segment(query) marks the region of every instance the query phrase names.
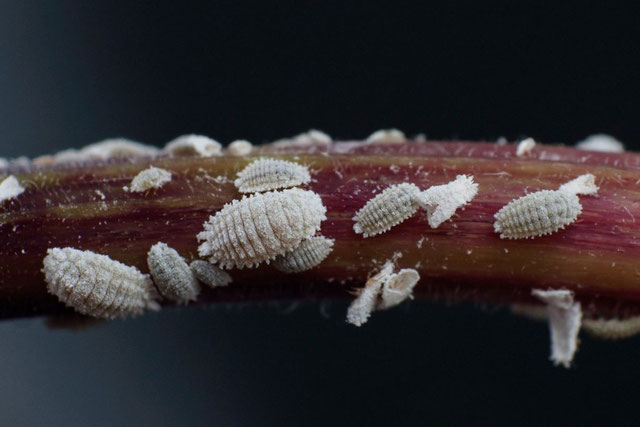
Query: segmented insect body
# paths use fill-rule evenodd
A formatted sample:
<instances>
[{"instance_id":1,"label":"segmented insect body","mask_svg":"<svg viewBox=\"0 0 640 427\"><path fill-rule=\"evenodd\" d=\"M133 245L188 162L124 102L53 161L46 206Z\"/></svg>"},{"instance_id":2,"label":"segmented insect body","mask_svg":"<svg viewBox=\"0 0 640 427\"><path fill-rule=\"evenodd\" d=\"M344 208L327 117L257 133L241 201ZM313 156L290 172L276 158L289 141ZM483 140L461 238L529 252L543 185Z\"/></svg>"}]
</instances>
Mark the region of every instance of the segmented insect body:
<instances>
[{"instance_id":1,"label":"segmented insect body","mask_svg":"<svg viewBox=\"0 0 640 427\"><path fill-rule=\"evenodd\" d=\"M363 237L370 237L387 231L394 226L399 224L416 213L418 206L416 199L420 191L416 185L409 183L404 183L396 185L392 185L366 203L366 205L357 212L353 219L356 222L353 227L354 231L359 234L363 234Z\"/></svg>"},{"instance_id":2,"label":"segmented insect body","mask_svg":"<svg viewBox=\"0 0 640 427\"><path fill-rule=\"evenodd\" d=\"M154 167L150 167L138 173L132 180L128 191L133 192L144 192L148 190L161 188L165 184L171 181L172 177L171 173L164 169Z\"/></svg>"},{"instance_id":3,"label":"segmented insect body","mask_svg":"<svg viewBox=\"0 0 640 427\"><path fill-rule=\"evenodd\" d=\"M57 296L59 300L80 313L94 317L111 319L141 314L146 309L159 311L160 307L156 301L159 297L148 275L142 274L138 269L125 265L106 256L89 251L83 251L67 247L49 249L43 261L43 269L48 290L52 294Z\"/></svg>"},{"instance_id":4,"label":"segmented insect body","mask_svg":"<svg viewBox=\"0 0 640 427\"><path fill-rule=\"evenodd\" d=\"M494 231L500 233L500 237L509 239L532 238L550 234L559 230L574 222L583 210L577 194L593 194L597 191L593 175L585 174L561 186L559 190L543 190L524 196L512 201L495 214Z\"/></svg>"},{"instance_id":5,"label":"segmented insect body","mask_svg":"<svg viewBox=\"0 0 640 427\"><path fill-rule=\"evenodd\" d=\"M161 294L167 298L182 304L186 304L190 301L195 301L200 291L199 285L193 273L185 261L175 249L171 248L164 243L159 242L152 246L148 254L147 260L149 269L152 277Z\"/></svg>"},{"instance_id":6,"label":"segmented insect body","mask_svg":"<svg viewBox=\"0 0 640 427\"><path fill-rule=\"evenodd\" d=\"M283 255L278 256L274 261L274 267L279 270L286 273L294 273L308 270L318 265L330 254L333 249L334 240L321 236L314 236L301 242L299 246Z\"/></svg>"},{"instance_id":7,"label":"segmented insect body","mask_svg":"<svg viewBox=\"0 0 640 427\"><path fill-rule=\"evenodd\" d=\"M321 221L326 219L326 210L319 196L313 192L296 188L281 191L256 194L227 204L204 224L204 231L200 232L197 237L202 242L199 247L200 256L209 257L209 261L223 268L244 267L253 267L265 261L269 261L299 246L302 240L310 238L319 230Z\"/></svg>"},{"instance_id":8,"label":"segmented insect body","mask_svg":"<svg viewBox=\"0 0 640 427\"><path fill-rule=\"evenodd\" d=\"M208 262L203 260L195 260L189 265L192 271L198 280L213 288L227 286L232 282L232 278L227 272Z\"/></svg>"},{"instance_id":9,"label":"segmented insect body","mask_svg":"<svg viewBox=\"0 0 640 427\"><path fill-rule=\"evenodd\" d=\"M311 178L307 167L299 164L283 160L273 159L258 159L250 164L238 174L238 179L235 180L235 184L239 191L245 193L263 192L283 188L293 187L310 182Z\"/></svg>"},{"instance_id":10,"label":"segmented insect body","mask_svg":"<svg viewBox=\"0 0 640 427\"><path fill-rule=\"evenodd\" d=\"M495 232L500 233L501 238L517 239L522 238L532 238L550 234L559 230L575 221L582 210L578 197L574 194L549 190L543 190L522 197L511 202L495 215L496 221L494 225Z\"/></svg>"}]
</instances>

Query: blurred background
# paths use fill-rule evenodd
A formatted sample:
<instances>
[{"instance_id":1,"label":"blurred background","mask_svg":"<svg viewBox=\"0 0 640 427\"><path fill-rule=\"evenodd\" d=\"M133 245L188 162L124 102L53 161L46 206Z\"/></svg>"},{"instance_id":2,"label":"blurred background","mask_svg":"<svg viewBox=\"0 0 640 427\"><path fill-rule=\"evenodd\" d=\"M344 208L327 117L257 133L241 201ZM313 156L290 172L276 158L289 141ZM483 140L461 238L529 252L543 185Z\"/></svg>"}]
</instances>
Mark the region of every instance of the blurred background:
<instances>
[{"instance_id":1,"label":"blurred background","mask_svg":"<svg viewBox=\"0 0 640 427\"><path fill-rule=\"evenodd\" d=\"M634 10L587 3L544 6L537 2L426 2L405 7L397 2L283 1L132 2L128 1L0 1L0 157L37 156L119 135L159 146L182 133L202 133L225 143L240 138L260 143L318 128L338 139L363 138L378 128L398 127L410 135L425 133L429 139L513 140L529 135L541 142L573 143L598 131L613 135L638 150L640 82L640 15ZM361 329L343 323L348 300L163 310L136 320L112 322L77 331L48 329L42 319L0 321L0 425L250 425L505 424L509 425L632 424L637 406L639 339L607 344L584 336L572 370L554 368L549 360L547 325L512 316L506 310L415 301L376 315Z\"/></svg>"}]
</instances>

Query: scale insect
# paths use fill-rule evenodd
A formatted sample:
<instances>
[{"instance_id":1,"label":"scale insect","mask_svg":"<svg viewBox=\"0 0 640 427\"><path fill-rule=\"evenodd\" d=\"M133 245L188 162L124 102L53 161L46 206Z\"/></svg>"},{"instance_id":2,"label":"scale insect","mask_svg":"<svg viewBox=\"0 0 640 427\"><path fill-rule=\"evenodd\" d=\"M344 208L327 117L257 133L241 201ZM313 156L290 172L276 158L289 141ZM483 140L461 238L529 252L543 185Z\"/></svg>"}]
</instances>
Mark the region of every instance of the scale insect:
<instances>
[{"instance_id":1,"label":"scale insect","mask_svg":"<svg viewBox=\"0 0 640 427\"><path fill-rule=\"evenodd\" d=\"M198 280L212 288L228 286L232 282L232 278L227 272L208 262L203 260L195 260L189 265L191 270Z\"/></svg>"},{"instance_id":2,"label":"scale insect","mask_svg":"<svg viewBox=\"0 0 640 427\"><path fill-rule=\"evenodd\" d=\"M427 219L431 228L436 228L453 216L457 209L463 206L474 198L478 190L478 185L473 182L473 176L458 175L456 179L446 184L433 186L422 192L415 184L405 183L390 186L381 193L368 201L366 205L358 211L353 218L355 222L353 229L358 234L362 234L365 238L385 232L412 216L421 208L427 213Z\"/></svg>"},{"instance_id":3,"label":"scale insect","mask_svg":"<svg viewBox=\"0 0 640 427\"><path fill-rule=\"evenodd\" d=\"M305 271L313 268L321 263L333 251L334 239L329 239L323 236L314 236L301 242L299 246L283 255L278 256L274 261L274 267L280 271L287 273L295 273Z\"/></svg>"},{"instance_id":4,"label":"scale insect","mask_svg":"<svg viewBox=\"0 0 640 427\"><path fill-rule=\"evenodd\" d=\"M164 169L152 166L140 172L133 178L129 187L124 187L125 191L136 192L145 192L152 189L156 189L160 188L171 181L172 177L171 173Z\"/></svg>"},{"instance_id":5,"label":"scale insect","mask_svg":"<svg viewBox=\"0 0 640 427\"><path fill-rule=\"evenodd\" d=\"M362 234L365 238L377 235L385 232L414 215L418 209L417 197L421 190L415 185L411 183L401 183L403 184L392 185L366 203L364 207L359 210L353 218L355 222L353 228L356 234Z\"/></svg>"},{"instance_id":6,"label":"scale insect","mask_svg":"<svg viewBox=\"0 0 640 427\"><path fill-rule=\"evenodd\" d=\"M127 266L104 255L67 247L49 249L43 261L43 270L49 293L55 295L59 300L79 313L93 317L110 319L138 315L146 309L156 311L161 308L156 301L159 296L148 275L143 274L136 268Z\"/></svg>"},{"instance_id":7,"label":"scale insect","mask_svg":"<svg viewBox=\"0 0 640 427\"><path fill-rule=\"evenodd\" d=\"M543 190L526 195L512 201L498 211L495 215L494 231L500 234L501 238L513 239L532 238L548 235L566 227L575 221L582 211L582 206L577 194L591 195L596 193L598 188L595 184L593 175L586 174L564 184L557 190Z\"/></svg>"},{"instance_id":8,"label":"scale insect","mask_svg":"<svg viewBox=\"0 0 640 427\"><path fill-rule=\"evenodd\" d=\"M326 219L326 209L318 195L311 191L294 188L276 192L268 192L245 197L227 204L204 224L204 230L197 235L198 240L202 242L199 247L200 256L209 258L210 263L219 264L221 268L252 268L263 262L267 262L299 246L302 241L311 237L319 231L321 222Z\"/></svg>"},{"instance_id":9,"label":"scale insect","mask_svg":"<svg viewBox=\"0 0 640 427\"><path fill-rule=\"evenodd\" d=\"M234 182L239 191L243 193L254 193L292 187L309 183L311 178L307 167L296 163L277 159L270 159L262 158L251 163L244 169L238 173L238 177Z\"/></svg>"},{"instance_id":10,"label":"scale insect","mask_svg":"<svg viewBox=\"0 0 640 427\"><path fill-rule=\"evenodd\" d=\"M149 252L147 258L148 267L156 285L164 297L181 304L186 304L190 301L195 301L200 291L199 285L193 273L183 258L176 250L161 242L159 242L152 246Z\"/></svg>"}]
</instances>

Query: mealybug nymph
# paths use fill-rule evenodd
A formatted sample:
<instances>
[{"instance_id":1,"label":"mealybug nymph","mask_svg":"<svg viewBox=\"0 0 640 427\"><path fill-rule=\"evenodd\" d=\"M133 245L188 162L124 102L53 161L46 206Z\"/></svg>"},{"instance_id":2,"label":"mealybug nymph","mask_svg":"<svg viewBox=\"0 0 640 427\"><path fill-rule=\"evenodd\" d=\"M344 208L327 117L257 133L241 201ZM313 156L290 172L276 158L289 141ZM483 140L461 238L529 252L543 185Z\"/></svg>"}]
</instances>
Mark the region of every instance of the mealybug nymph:
<instances>
[{"instance_id":1,"label":"mealybug nymph","mask_svg":"<svg viewBox=\"0 0 640 427\"><path fill-rule=\"evenodd\" d=\"M157 311L161 308L156 301L159 297L148 275L142 274L138 269L125 265L106 256L89 251L83 251L67 247L49 249L43 261L43 270L49 293L57 296L59 300L80 313L94 317L110 319L138 315L146 309Z\"/></svg>"},{"instance_id":2,"label":"mealybug nymph","mask_svg":"<svg viewBox=\"0 0 640 427\"><path fill-rule=\"evenodd\" d=\"M411 183L401 183L403 184L393 185L387 188L382 192L367 202L365 206L359 210L353 218L355 222L353 229L358 234L363 234L363 237L370 237L387 231L394 226L399 224L415 214L418 208L416 200L417 196L420 192L419 188L415 185Z\"/></svg>"},{"instance_id":3,"label":"mealybug nymph","mask_svg":"<svg viewBox=\"0 0 640 427\"><path fill-rule=\"evenodd\" d=\"M240 192L247 193L261 192L284 188L293 187L310 182L311 178L307 167L299 164L283 160L275 159L258 159L250 164L238 174L238 179L235 180L235 185Z\"/></svg>"},{"instance_id":4,"label":"mealybug nymph","mask_svg":"<svg viewBox=\"0 0 640 427\"><path fill-rule=\"evenodd\" d=\"M253 267L265 261L269 261L299 246L302 240L310 238L319 230L321 221L326 219L326 210L319 196L311 191L294 188L282 191L257 194L237 200L227 204L204 224L204 230L197 235L198 240L202 242L199 247L200 256L209 257L209 261L224 268L242 267Z\"/></svg>"},{"instance_id":5,"label":"mealybug nymph","mask_svg":"<svg viewBox=\"0 0 640 427\"><path fill-rule=\"evenodd\" d=\"M318 265L330 254L333 249L334 240L321 236L315 236L302 241L299 246L283 255L278 256L274 261L274 267L279 270L286 273L294 273L308 270Z\"/></svg>"},{"instance_id":6,"label":"mealybug nymph","mask_svg":"<svg viewBox=\"0 0 640 427\"><path fill-rule=\"evenodd\" d=\"M585 174L563 185L557 190L543 190L526 195L512 201L498 211L495 215L494 231L500 233L500 237L510 239L533 238L550 234L559 230L574 222L583 210L577 194L595 194L599 188L595 185L593 175Z\"/></svg>"},{"instance_id":7,"label":"mealybug nymph","mask_svg":"<svg viewBox=\"0 0 640 427\"><path fill-rule=\"evenodd\" d=\"M156 285L162 295L171 300L182 304L186 304L190 301L195 301L200 291L200 287L193 273L182 256L175 250L164 243L159 242L151 247L147 257L148 267Z\"/></svg>"},{"instance_id":8,"label":"mealybug nymph","mask_svg":"<svg viewBox=\"0 0 640 427\"><path fill-rule=\"evenodd\" d=\"M212 288L228 286L232 282L232 278L227 272L208 262L203 260L194 260L190 265L190 267L197 279Z\"/></svg>"},{"instance_id":9,"label":"mealybug nymph","mask_svg":"<svg viewBox=\"0 0 640 427\"><path fill-rule=\"evenodd\" d=\"M6 200L9 200L15 198L24 192L25 190L14 176L11 175L6 178L0 183L0 203Z\"/></svg>"},{"instance_id":10,"label":"mealybug nymph","mask_svg":"<svg viewBox=\"0 0 640 427\"><path fill-rule=\"evenodd\" d=\"M149 167L136 175L131 182L130 187L124 189L133 192L144 192L153 189L161 188L165 184L171 181L172 177L170 172L164 169L153 167Z\"/></svg>"}]
</instances>

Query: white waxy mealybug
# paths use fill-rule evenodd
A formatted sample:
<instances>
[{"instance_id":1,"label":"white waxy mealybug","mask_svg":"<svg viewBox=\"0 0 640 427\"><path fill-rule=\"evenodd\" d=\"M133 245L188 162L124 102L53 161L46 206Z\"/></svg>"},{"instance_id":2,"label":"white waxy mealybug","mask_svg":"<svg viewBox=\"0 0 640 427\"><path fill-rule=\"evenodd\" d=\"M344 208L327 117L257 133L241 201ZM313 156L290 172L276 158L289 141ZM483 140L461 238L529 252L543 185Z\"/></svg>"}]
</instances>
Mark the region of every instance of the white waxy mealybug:
<instances>
[{"instance_id":1,"label":"white waxy mealybug","mask_svg":"<svg viewBox=\"0 0 640 427\"><path fill-rule=\"evenodd\" d=\"M242 267L253 267L265 261L269 261L299 246L302 240L310 238L320 229L320 222L326 219L326 210L319 196L311 191L294 188L282 191L257 194L237 200L227 204L204 224L204 230L197 235L198 240L203 242L199 247L200 256L209 257L209 261L224 268Z\"/></svg>"},{"instance_id":2,"label":"white waxy mealybug","mask_svg":"<svg viewBox=\"0 0 640 427\"><path fill-rule=\"evenodd\" d=\"M148 253L147 260L148 266L156 286L164 297L181 304L186 304L190 301L195 301L200 291L200 287L193 273L184 259L176 250L161 242L159 242L152 246Z\"/></svg>"},{"instance_id":3,"label":"white waxy mealybug","mask_svg":"<svg viewBox=\"0 0 640 427\"><path fill-rule=\"evenodd\" d=\"M389 144L406 142L406 138L405 134L401 131L397 129L391 128L393 129L384 129L376 131L367 137L365 141L367 143L385 143Z\"/></svg>"},{"instance_id":4,"label":"white waxy mealybug","mask_svg":"<svg viewBox=\"0 0 640 427\"><path fill-rule=\"evenodd\" d=\"M600 339L613 340L618 340L631 337L640 333L640 316L630 317L631 318L619 319L615 318L611 319L606 319L602 318L596 319L583 319L582 326L589 334Z\"/></svg>"},{"instance_id":5,"label":"white waxy mealybug","mask_svg":"<svg viewBox=\"0 0 640 427\"><path fill-rule=\"evenodd\" d=\"M519 142L517 146L516 152L516 156L519 157L523 157L531 153L534 148L535 148L536 144L535 140L532 138L528 138Z\"/></svg>"},{"instance_id":6,"label":"white waxy mealybug","mask_svg":"<svg viewBox=\"0 0 640 427\"><path fill-rule=\"evenodd\" d=\"M229 144L226 150L227 154L234 156L242 156L250 154L253 149L253 146L251 142L244 140L235 140Z\"/></svg>"},{"instance_id":7,"label":"white waxy mealybug","mask_svg":"<svg viewBox=\"0 0 640 427\"><path fill-rule=\"evenodd\" d=\"M358 234L362 234L365 238L385 232L404 221L415 214L418 208L416 200L417 196L420 192L419 188L415 185L411 183L403 183L388 187L384 191L368 201L364 207L359 210L353 218L355 222L353 229Z\"/></svg>"},{"instance_id":8,"label":"white waxy mealybug","mask_svg":"<svg viewBox=\"0 0 640 427\"><path fill-rule=\"evenodd\" d=\"M137 142L124 138L112 138L88 145L79 150L74 149L70 149L58 152L52 156L53 162L58 163L79 162L93 160L106 160L114 158L121 158L151 156L155 156L160 152L158 148Z\"/></svg>"},{"instance_id":9,"label":"white waxy mealybug","mask_svg":"<svg viewBox=\"0 0 640 427\"><path fill-rule=\"evenodd\" d=\"M478 191L478 184L473 182L473 176L458 175L455 180L443 185L433 186L422 192L417 197L417 201L420 207L426 211L428 222L431 228L436 228L454 215L457 209L470 202L476 195Z\"/></svg>"},{"instance_id":10,"label":"white waxy mealybug","mask_svg":"<svg viewBox=\"0 0 640 427\"><path fill-rule=\"evenodd\" d=\"M245 193L251 193L268 191L283 188L293 187L310 182L311 178L307 167L296 163L283 160L273 159L258 159L250 164L238 174L235 184L239 191Z\"/></svg>"},{"instance_id":11,"label":"white waxy mealybug","mask_svg":"<svg viewBox=\"0 0 640 427\"><path fill-rule=\"evenodd\" d=\"M194 156L207 157L220 156L222 153L222 145L218 142L208 137L200 135L191 134L180 136L169 142L163 149L164 152L167 152L174 156Z\"/></svg>"},{"instance_id":12,"label":"white waxy mealybug","mask_svg":"<svg viewBox=\"0 0 640 427\"><path fill-rule=\"evenodd\" d=\"M22 187L17 179L12 174L3 180L0 184L0 203L15 198L24 192L25 188Z\"/></svg>"},{"instance_id":13,"label":"white waxy mealybug","mask_svg":"<svg viewBox=\"0 0 640 427\"><path fill-rule=\"evenodd\" d=\"M212 288L228 286L232 282L232 278L227 272L208 262L203 260L195 260L189 265L192 271L198 280Z\"/></svg>"},{"instance_id":14,"label":"white waxy mealybug","mask_svg":"<svg viewBox=\"0 0 640 427\"><path fill-rule=\"evenodd\" d=\"M311 129L309 131L302 133L290 138L286 138L273 141L270 145L277 148L300 147L321 146L325 146L329 145L333 142L331 137L322 131Z\"/></svg>"},{"instance_id":15,"label":"white waxy mealybug","mask_svg":"<svg viewBox=\"0 0 640 427\"><path fill-rule=\"evenodd\" d=\"M274 267L280 271L287 273L294 273L308 270L318 265L333 251L334 239L329 239L323 236L314 236L302 241L299 246L283 255L278 256L274 261Z\"/></svg>"},{"instance_id":16,"label":"white waxy mealybug","mask_svg":"<svg viewBox=\"0 0 640 427\"><path fill-rule=\"evenodd\" d=\"M581 306L579 302L574 302L573 292L566 290L545 290L533 289L532 294L546 304L547 308L549 327L551 335L551 354L550 358L556 366L561 364L565 367L569 367L577 350L578 334L580 329L582 316Z\"/></svg>"},{"instance_id":17,"label":"white waxy mealybug","mask_svg":"<svg viewBox=\"0 0 640 427\"><path fill-rule=\"evenodd\" d=\"M359 294L349 307L347 313L347 322L356 326L360 326L367 321L373 311L387 309L395 306L412 297L412 290L419 281L420 277L417 271L413 269L402 269L396 273L393 272L394 268L393 261L387 261L379 273L370 278L361 290Z\"/></svg>"},{"instance_id":18,"label":"white waxy mealybug","mask_svg":"<svg viewBox=\"0 0 640 427\"><path fill-rule=\"evenodd\" d=\"M125 265L106 256L89 251L83 251L67 247L49 249L43 261L43 270L49 293L57 296L59 300L80 313L94 317L110 319L138 315L147 309L156 311L161 308L156 301L159 296L148 275L142 274L138 269Z\"/></svg>"},{"instance_id":19,"label":"white waxy mealybug","mask_svg":"<svg viewBox=\"0 0 640 427\"><path fill-rule=\"evenodd\" d=\"M582 194L587 195L596 193L599 188L595 185L593 175L585 174L563 185L557 190L541 190L513 200L495 214L494 232L500 233L500 237L510 239L533 238L550 234L564 228L574 222L582 211L582 206L577 195Z\"/></svg>"},{"instance_id":20,"label":"white waxy mealybug","mask_svg":"<svg viewBox=\"0 0 640 427\"><path fill-rule=\"evenodd\" d=\"M136 192L145 192L151 189L156 189L160 188L165 184L171 181L172 177L171 173L164 169L154 167L150 167L138 173L133 179L129 187L124 187L125 191Z\"/></svg>"},{"instance_id":21,"label":"white waxy mealybug","mask_svg":"<svg viewBox=\"0 0 640 427\"><path fill-rule=\"evenodd\" d=\"M589 151L611 153L621 153L625 151L623 143L617 140L612 136L604 134L594 134L581 141L576 144L576 148L580 150Z\"/></svg>"}]
</instances>

